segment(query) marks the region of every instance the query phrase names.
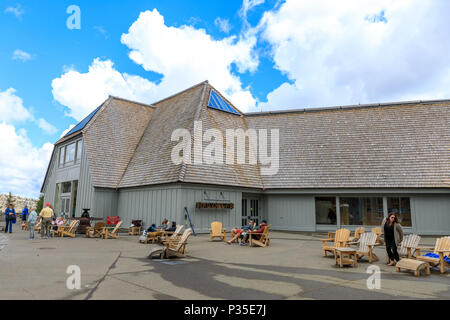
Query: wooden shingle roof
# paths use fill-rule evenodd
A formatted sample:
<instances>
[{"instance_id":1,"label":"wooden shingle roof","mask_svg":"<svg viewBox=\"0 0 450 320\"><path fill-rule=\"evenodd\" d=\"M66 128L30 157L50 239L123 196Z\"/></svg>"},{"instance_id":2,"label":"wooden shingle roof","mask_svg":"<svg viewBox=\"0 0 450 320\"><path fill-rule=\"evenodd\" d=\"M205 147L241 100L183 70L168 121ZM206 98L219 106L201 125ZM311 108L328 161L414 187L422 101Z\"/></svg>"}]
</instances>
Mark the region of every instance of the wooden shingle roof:
<instances>
[{"instance_id":1,"label":"wooden shingle roof","mask_svg":"<svg viewBox=\"0 0 450 320\"><path fill-rule=\"evenodd\" d=\"M92 180L95 187L124 188L174 182L202 183L263 189L294 188L450 188L450 101L387 104L382 106L368 106L244 114L232 114L207 107L209 92L213 88L208 82L204 82L149 106L111 97L104 105L83 131ZM171 150L178 142L171 141L172 131L181 128L186 129L193 134L195 121L202 121L203 131L212 128L220 130L225 138L225 129L278 129L280 141L279 169L277 174L270 176L260 175L261 165L240 164L218 165L173 164L171 160ZM203 142L203 149L209 144Z\"/></svg>"}]
</instances>

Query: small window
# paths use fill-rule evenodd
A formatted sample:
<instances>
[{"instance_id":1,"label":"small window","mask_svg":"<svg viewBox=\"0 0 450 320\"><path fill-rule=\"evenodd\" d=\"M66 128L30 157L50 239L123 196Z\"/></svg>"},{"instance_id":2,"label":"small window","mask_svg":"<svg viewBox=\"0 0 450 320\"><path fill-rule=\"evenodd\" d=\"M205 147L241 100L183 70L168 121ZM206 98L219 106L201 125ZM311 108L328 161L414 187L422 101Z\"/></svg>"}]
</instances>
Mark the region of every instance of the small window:
<instances>
[{"instance_id":1,"label":"small window","mask_svg":"<svg viewBox=\"0 0 450 320\"><path fill-rule=\"evenodd\" d=\"M77 161L81 159L82 151L82 140L79 140L77 143L76 159Z\"/></svg>"},{"instance_id":2,"label":"small window","mask_svg":"<svg viewBox=\"0 0 450 320\"><path fill-rule=\"evenodd\" d=\"M59 167L62 167L64 163L65 153L65 146L60 148L59 157Z\"/></svg>"},{"instance_id":3,"label":"small window","mask_svg":"<svg viewBox=\"0 0 450 320\"><path fill-rule=\"evenodd\" d=\"M412 225L411 219L410 198L408 197L390 197L387 199L388 213L393 213L397 215L399 219L399 221L401 225L411 227Z\"/></svg>"},{"instance_id":4,"label":"small window","mask_svg":"<svg viewBox=\"0 0 450 320\"><path fill-rule=\"evenodd\" d=\"M66 147L66 156L65 163L75 162L74 161L75 159L76 145L74 142Z\"/></svg>"},{"instance_id":5,"label":"small window","mask_svg":"<svg viewBox=\"0 0 450 320\"><path fill-rule=\"evenodd\" d=\"M63 182L62 185L62 192L60 193L70 193L71 191L71 185L72 185L71 181L67 182Z\"/></svg>"},{"instance_id":6,"label":"small window","mask_svg":"<svg viewBox=\"0 0 450 320\"><path fill-rule=\"evenodd\" d=\"M316 197L315 200L316 220L316 224L327 224L336 225L337 221L336 210L336 197Z\"/></svg>"}]
</instances>

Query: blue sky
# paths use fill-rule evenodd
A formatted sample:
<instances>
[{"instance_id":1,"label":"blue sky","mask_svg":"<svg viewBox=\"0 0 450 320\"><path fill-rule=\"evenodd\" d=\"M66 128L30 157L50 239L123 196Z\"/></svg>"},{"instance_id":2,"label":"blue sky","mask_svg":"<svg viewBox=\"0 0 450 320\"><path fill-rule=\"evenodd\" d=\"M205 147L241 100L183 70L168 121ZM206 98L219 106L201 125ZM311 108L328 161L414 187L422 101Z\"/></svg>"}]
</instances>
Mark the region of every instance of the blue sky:
<instances>
[{"instance_id":1,"label":"blue sky","mask_svg":"<svg viewBox=\"0 0 450 320\"><path fill-rule=\"evenodd\" d=\"M20 156L20 161L0 160L0 193L11 191L37 197L54 143L67 130L100 104L109 94L149 103L207 79L242 111L254 111L410 100L450 98L450 40L448 34L450 23L446 15L450 8L450 1L388 0L345 1L323 0L161 1L93 1L7 0L0 3L1 51L0 56L0 147ZM81 29L70 30L65 23L70 16L66 11L70 5L77 5L81 11Z\"/></svg>"},{"instance_id":2,"label":"blue sky","mask_svg":"<svg viewBox=\"0 0 450 320\"><path fill-rule=\"evenodd\" d=\"M153 81L160 79L162 75L146 71L127 57L129 51L120 41L121 34L126 32L142 11L157 9L164 17L166 24L172 26L180 26L184 24L192 24L197 28L204 28L212 37L220 39L226 36L213 22L218 17L227 18L233 26L232 32L239 32L242 27L242 21L237 14L242 4L240 1L128 1L49 1L3 1L1 9L0 30L9 30L14 32L2 32L3 44L0 53L0 92L13 87L19 97L23 99L24 105L43 117L50 123L57 127L59 131L51 135L42 133L40 127L24 124L34 145L39 145L48 141L55 142L63 130L76 122L73 118L65 116L65 107L53 99L51 81L62 74L65 67L72 67L81 72L86 72L93 59L99 57L112 60L118 70L143 77ZM284 78L279 71L272 69L270 60L266 60L260 68L271 74L270 78L245 75L241 78L244 84L254 86L254 94L264 100L264 94L280 85ZM70 4L77 4L81 10L81 30L69 30L66 26L66 21L70 15L65 12ZM25 62L10 59L16 48L31 54L31 59ZM260 7L258 11L249 15L249 22L257 21L264 7L272 7L275 1L270 1ZM4 10L9 7L18 8L24 12L18 17L11 13L5 13Z\"/></svg>"}]
</instances>

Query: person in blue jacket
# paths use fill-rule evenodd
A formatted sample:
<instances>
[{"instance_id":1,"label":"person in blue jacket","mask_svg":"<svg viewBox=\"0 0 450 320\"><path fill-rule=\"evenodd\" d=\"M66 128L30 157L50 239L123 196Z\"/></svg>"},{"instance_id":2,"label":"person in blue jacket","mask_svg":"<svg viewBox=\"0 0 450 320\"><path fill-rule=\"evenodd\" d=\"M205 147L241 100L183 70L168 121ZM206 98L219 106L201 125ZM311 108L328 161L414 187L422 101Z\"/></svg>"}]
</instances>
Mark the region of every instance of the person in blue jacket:
<instances>
[{"instance_id":1,"label":"person in blue jacket","mask_svg":"<svg viewBox=\"0 0 450 320\"><path fill-rule=\"evenodd\" d=\"M22 221L27 221L27 217L29 213L29 211L27 205L26 205L22 211Z\"/></svg>"},{"instance_id":2,"label":"person in blue jacket","mask_svg":"<svg viewBox=\"0 0 450 320\"><path fill-rule=\"evenodd\" d=\"M16 214L12 204L9 204L7 209L5 211L5 223L6 221L5 233L7 233L8 232L8 228L9 226L9 233L12 233L12 224L15 223L16 223Z\"/></svg>"}]
</instances>

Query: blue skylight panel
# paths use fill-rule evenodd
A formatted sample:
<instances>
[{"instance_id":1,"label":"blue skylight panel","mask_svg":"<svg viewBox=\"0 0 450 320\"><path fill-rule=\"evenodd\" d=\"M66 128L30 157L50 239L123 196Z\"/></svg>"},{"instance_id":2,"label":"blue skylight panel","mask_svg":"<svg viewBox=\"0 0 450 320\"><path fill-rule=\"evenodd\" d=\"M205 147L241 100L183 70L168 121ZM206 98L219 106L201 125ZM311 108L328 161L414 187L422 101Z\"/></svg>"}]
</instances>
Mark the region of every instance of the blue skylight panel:
<instances>
[{"instance_id":1,"label":"blue skylight panel","mask_svg":"<svg viewBox=\"0 0 450 320\"><path fill-rule=\"evenodd\" d=\"M214 91L212 89L210 92L210 96L208 104L208 107L226 112L238 115L240 114L235 110L223 99Z\"/></svg>"},{"instance_id":2,"label":"blue skylight panel","mask_svg":"<svg viewBox=\"0 0 450 320\"><path fill-rule=\"evenodd\" d=\"M97 108L94 111L81 121L65 135L65 137L70 135L74 133L83 129L92 118L97 112L100 108L101 106Z\"/></svg>"}]
</instances>

